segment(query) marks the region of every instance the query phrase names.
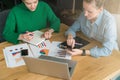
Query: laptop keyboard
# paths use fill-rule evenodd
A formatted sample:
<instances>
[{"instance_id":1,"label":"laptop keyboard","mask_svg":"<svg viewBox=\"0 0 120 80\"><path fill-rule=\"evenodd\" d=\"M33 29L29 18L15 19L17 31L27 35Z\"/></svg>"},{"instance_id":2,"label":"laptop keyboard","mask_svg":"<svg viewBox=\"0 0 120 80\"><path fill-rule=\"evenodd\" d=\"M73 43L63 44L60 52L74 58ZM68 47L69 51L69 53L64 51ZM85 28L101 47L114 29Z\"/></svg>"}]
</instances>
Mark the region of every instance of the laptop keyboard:
<instances>
[{"instance_id":1,"label":"laptop keyboard","mask_svg":"<svg viewBox=\"0 0 120 80\"><path fill-rule=\"evenodd\" d=\"M41 55L39 58L40 59L48 60L61 62L64 63L68 63L68 67L69 65L68 69L70 73L71 71L74 66L72 68L72 64L71 67L69 63L70 63L70 60L58 58L50 56Z\"/></svg>"},{"instance_id":2,"label":"laptop keyboard","mask_svg":"<svg viewBox=\"0 0 120 80\"><path fill-rule=\"evenodd\" d=\"M50 56L46 56L42 55L38 58L42 59L54 61L63 62L64 63L68 63L69 61L70 60L58 58Z\"/></svg>"}]
</instances>

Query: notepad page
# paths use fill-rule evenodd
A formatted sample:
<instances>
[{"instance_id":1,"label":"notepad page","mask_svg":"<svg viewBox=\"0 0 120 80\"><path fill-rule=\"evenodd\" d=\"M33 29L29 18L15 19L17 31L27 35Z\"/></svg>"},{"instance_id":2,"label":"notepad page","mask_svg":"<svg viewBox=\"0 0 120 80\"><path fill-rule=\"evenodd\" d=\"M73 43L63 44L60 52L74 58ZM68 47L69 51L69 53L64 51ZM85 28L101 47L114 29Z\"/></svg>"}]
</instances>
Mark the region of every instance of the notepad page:
<instances>
[{"instance_id":1,"label":"notepad page","mask_svg":"<svg viewBox=\"0 0 120 80\"><path fill-rule=\"evenodd\" d=\"M31 44L38 46L41 42L45 40L45 38L41 38L41 35L44 33L42 32L37 30L33 32L33 39L29 41L25 40L22 41L24 41Z\"/></svg>"}]
</instances>

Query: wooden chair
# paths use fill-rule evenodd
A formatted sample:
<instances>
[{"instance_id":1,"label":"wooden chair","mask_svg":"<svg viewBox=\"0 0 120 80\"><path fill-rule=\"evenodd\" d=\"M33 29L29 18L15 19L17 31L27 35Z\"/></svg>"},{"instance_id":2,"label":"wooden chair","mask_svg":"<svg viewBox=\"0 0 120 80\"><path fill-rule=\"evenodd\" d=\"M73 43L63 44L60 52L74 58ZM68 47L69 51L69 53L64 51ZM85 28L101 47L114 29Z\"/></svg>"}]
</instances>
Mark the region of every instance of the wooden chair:
<instances>
[{"instance_id":1,"label":"wooden chair","mask_svg":"<svg viewBox=\"0 0 120 80\"><path fill-rule=\"evenodd\" d=\"M120 30L119 32L120 28L120 14L112 14L114 17L116 21L117 27L117 40L119 48L120 51Z\"/></svg>"}]
</instances>

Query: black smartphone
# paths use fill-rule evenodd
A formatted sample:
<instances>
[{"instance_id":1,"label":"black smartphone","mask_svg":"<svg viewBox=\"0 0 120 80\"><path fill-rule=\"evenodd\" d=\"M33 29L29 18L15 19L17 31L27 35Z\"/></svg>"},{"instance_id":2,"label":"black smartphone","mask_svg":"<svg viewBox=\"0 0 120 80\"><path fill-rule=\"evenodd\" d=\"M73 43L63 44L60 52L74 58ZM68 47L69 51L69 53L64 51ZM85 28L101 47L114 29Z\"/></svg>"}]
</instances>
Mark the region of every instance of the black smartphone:
<instances>
[{"instance_id":1,"label":"black smartphone","mask_svg":"<svg viewBox=\"0 0 120 80\"><path fill-rule=\"evenodd\" d=\"M28 49L22 49L21 52L21 56L27 56L28 54Z\"/></svg>"}]
</instances>

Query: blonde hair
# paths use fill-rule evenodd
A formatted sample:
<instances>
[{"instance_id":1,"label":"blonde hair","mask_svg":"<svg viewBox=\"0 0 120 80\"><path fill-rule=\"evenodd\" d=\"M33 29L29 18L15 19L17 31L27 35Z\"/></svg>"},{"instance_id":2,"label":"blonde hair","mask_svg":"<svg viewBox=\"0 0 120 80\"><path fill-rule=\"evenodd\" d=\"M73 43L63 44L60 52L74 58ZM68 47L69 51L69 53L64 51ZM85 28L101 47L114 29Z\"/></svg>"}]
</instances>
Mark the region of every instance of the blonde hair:
<instances>
[{"instance_id":1,"label":"blonde hair","mask_svg":"<svg viewBox=\"0 0 120 80\"><path fill-rule=\"evenodd\" d=\"M105 0L82 0L84 1L91 4L91 3L95 3L96 8L100 8L104 6L104 4Z\"/></svg>"}]
</instances>

